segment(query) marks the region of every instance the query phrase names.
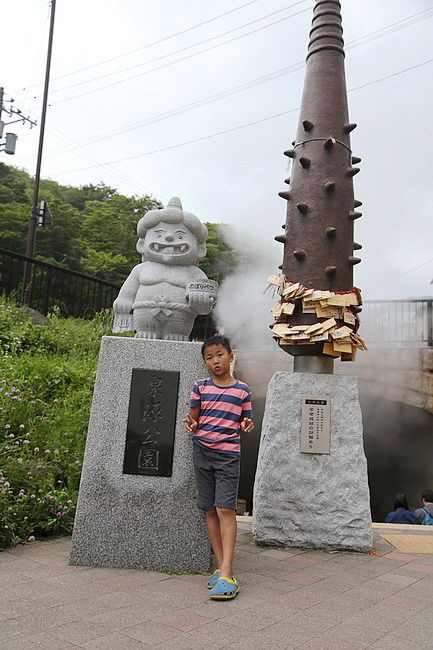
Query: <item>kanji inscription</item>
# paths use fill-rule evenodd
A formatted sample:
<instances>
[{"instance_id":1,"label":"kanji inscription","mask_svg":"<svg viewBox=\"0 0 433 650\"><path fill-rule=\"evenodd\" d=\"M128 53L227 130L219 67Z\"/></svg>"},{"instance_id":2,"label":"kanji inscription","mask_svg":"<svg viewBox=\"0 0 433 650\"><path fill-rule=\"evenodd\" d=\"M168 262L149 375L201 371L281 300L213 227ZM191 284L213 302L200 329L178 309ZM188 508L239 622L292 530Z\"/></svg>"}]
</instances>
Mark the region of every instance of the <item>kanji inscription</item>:
<instances>
[{"instance_id":1,"label":"kanji inscription","mask_svg":"<svg viewBox=\"0 0 433 650\"><path fill-rule=\"evenodd\" d=\"M301 431L301 453L322 454L330 454L330 399L328 395L302 395L302 402Z\"/></svg>"},{"instance_id":2,"label":"kanji inscription","mask_svg":"<svg viewBox=\"0 0 433 650\"><path fill-rule=\"evenodd\" d=\"M171 371L148 370L135 368L132 373L123 473L159 476L171 476L178 395L179 372Z\"/></svg>"}]
</instances>

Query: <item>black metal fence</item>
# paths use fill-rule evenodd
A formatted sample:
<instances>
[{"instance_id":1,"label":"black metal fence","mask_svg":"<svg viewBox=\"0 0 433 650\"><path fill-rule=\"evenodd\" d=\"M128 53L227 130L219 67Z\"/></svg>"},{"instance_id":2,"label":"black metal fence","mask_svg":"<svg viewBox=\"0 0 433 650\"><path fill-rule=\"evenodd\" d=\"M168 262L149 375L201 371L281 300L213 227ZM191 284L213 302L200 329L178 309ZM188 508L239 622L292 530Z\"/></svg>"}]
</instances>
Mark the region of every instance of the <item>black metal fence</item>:
<instances>
[{"instance_id":1,"label":"black metal fence","mask_svg":"<svg viewBox=\"0 0 433 650\"><path fill-rule=\"evenodd\" d=\"M90 318L102 310L110 310L120 289L120 285L88 275L66 269L0 248L0 292L19 300L21 296L25 261L31 265L32 284L30 306L45 315L55 305L63 315L84 318ZM368 343L411 344L433 346L433 298L411 300L375 300L365 301L361 316L361 335ZM203 340L215 332L215 324L211 316L198 316L191 336L192 340Z\"/></svg>"},{"instance_id":2,"label":"black metal fence","mask_svg":"<svg viewBox=\"0 0 433 650\"><path fill-rule=\"evenodd\" d=\"M85 318L91 318L98 312L105 309L110 309L121 287L114 283L66 269L0 248L0 287L2 292L19 300L22 292L24 268L27 261L31 267L31 288L29 306L44 314L54 307L58 307L63 315Z\"/></svg>"},{"instance_id":3,"label":"black metal fence","mask_svg":"<svg viewBox=\"0 0 433 650\"><path fill-rule=\"evenodd\" d=\"M120 289L118 284L27 257L21 254L0 248L0 293L20 301L23 286L24 268L27 261L31 267L31 288L29 306L45 315L54 307L59 308L61 315L82 318L91 318L98 312L111 309ZM197 316L191 336L192 340L203 340L212 334L215 329L215 325L211 316Z\"/></svg>"}]
</instances>

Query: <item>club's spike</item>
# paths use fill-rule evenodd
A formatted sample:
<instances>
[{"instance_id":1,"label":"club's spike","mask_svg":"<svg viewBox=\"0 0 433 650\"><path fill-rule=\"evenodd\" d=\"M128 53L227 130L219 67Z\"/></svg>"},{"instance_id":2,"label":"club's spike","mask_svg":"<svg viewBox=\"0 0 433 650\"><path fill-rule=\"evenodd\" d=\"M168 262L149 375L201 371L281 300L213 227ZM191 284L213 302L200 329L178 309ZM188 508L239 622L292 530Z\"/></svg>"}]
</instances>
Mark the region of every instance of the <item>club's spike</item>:
<instances>
[{"instance_id":1,"label":"club's spike","mask_svg":"<svg viewBox=\"0 0 433 650\"><path fill-rule=\"evenodd\" d=\"M283 223L281 227L285 230L286 228L286 223L284 223L284 225Z\"/></svg>"},{"instance_id":2,"label":"club's spike","mask_svg":"<svg viewBox=\"0 0 433 650\"><path fill-rule=\"evenodd\" d=\"M356 250L360 250L362 249L362 245L356 242L354 242L353 245L353 249Z\"/></svg>"},{"instance_id":3,"label":"club's spike","mask_svg":"<svg viewBox=\"0 0 433 650\"><path fill-rule=\"evenodd\" d=\"M296 144L296 140L293 140L291 144L293 145L291 146L295 146Z\"/></svg>"},{"instance_id":4,"label":"club's spike","mask_svg":"<svg viewBox=\"0 0 433 650\"><path fill-rule=\"evenodd\" d=\"M306 254L304 250L302 249L298 249L294 251L293 250L293 254L296 259L300 261L304 260L306 256Z\"/></svg>"},{"instance_id":5,"label":"club's spike","mask_svg":"<svg viewBox=\"0 0 433 650\"><path fill-rule=\"evenodd\" d=\"M324 146L324 148L328 150L332 149L336 141L335 140L333 137L330 137L326 139L323 146Z\"/></svg>"},{"instance_id":6,"label":"club's spike","mask_svg":"<svg viewBox=\"0 0 433 650\"><path fill-rule=\"evenodd\" d=\"M303 126L304 130L308 132L312 131L314 126L313 122L312 122L308 120L304 120L303 122Z\"/></svg>"},{"instance_id":7,"label":"club's spike","mask_svg":"<svg viewBox=\"0 0 433 650\"><path fill-rule=\"evenodd\" d=\"M334 237L336 233L337 229L335 227L331 226L330 226L325 229L325 233L327 237Z\"/></svg>"},{"instance_id":8,"label":"club's spike","mask_svg":"<svg viewBox=\"0 0 433 650\"><path fill-rule=\"evenodd\" d=\"M290 195L291 197L290 191L286 190L287 191L282 191L277 194L282 198L286 200L290 200Z\"/></svg>"},{"instance_id":9,"label":"club's spike","mask_svg":"<svg viewBox=\"0 0 433 650\"><path fill-rule=\"evenodd\" d=\"M362 312L362 307L356 306L352 306L351 308L353 313L358 314L358 313Z\"/></svg>"},{"instance_id":10,"label":"club's spike","mask_svg":"<svg viewBox=\"0 0 433 650\"><path fill-rule=\"evenodd\" d=\"M274 240L280 243L281 243L285 244L287 241L286 235L276 235L274 238Z\"/></svg>"},{"instance_id":11,"label":"club's spike","mask_svg":"<svg viewBox=\"0 0 433 650\"><path fill-rule=\"evenodd\" d=\"M301 157L299 160L299 161L301 165L304 169L308 169L309 168L311 164L311 160L309 158L305 157Z\"/></svg>"},{"instance_id":12,"label":"club's spike","mask_svg":"<svg viewBox=\"0 0 433 650\"><path fill-rule=\"evenodd\" d=\"M354 207L356 208L362 206L362 201L355 199L354 202Z\"/></svg>"},{"instance_id":13,"label":"club's spike","mask_svg":"<svg viewBox=\"0 0 433 650\"><path fill-rule=\"evenodd\" d=\"M299 202L301 203L297 203L296 206L298 210L301 214L305 214L307 213L309 208L307 203Z\"/></svg>"},{"instance_id":14,"label":"club's spike","mask_svg":"<svg viewBox=\"0 0 433 650\"><path fill-rule=\"evenodd\" d=\"M362 159L360 157L356 156L352 156L351 160L352 164L356 164L360 163Z\"/></svg>"},{"instance_id":15,"label":"club's spike","mask_svg":"<svg viewBox=\"0 0 433 650\"><path fill-rule=\"evenodd\" d=\"M348 176L351 177L355 176L360 170L360 168L354 167L350 167L352 168L348 168L347 173Z\"/></svg>"},{"instance_id":16,"label":"club's spike","mask_svg":"<svg viewBox=\"0 0 433 650\"><path fill-rule=\"evenodd\" d=\"M325 190L327 193L331 193L335 191L335 189L336 185L334 181L328 180L330 181L325 182Z\"/></svg>"},{"instance_id":17,"label":"club's spike","mask_svg":"<svg viewBox=\"0 0 433 650\"><path fill-rule=\"evenodd\" d=\"M355 123L347 123L349 124L345 124L344 128L344 132L348 134L349 133L353 131L357 126L357 124Z\"/></svg>"},{"instance_id":18,"label":"club's spike","mask_svg":"<svg viewBox=\"0 0 433 650\"><path fill-rule=\"evenodd\" d=\"M285 156L286 156L293 159L295 157L295 153L294 149L288 149L283 152Z\"/></svg>"},{"instance_id":19,"label":"club's spike","mask_svg":"<svg viewBox=\"0 0 433 650\"><path fill-rule=\"evenodd\" d=\"M348 260L351 265L355 265L360 263L361 261L361 259L353 256L349 256L348 259Z\"/></svg>"},{"instance_id":20,"label":"club's spike","mask_svg":"<svg viewBox=\"0 0 433 650\"><path fill-rule=\"evenodd\" d=\"M349 218L353 220L355 220L361 217L362 215L362 213L357 211L350 211L349 214Z\"/></svg>"},{"instance_id":21,"label":"club's spike","mask_svg":"<svg viewBox=\"0 0 433 650\"><path fill-rule=\"evenodd\" d=\"M289 176L288 178L285 179L284 182L289 185L291 180Z\"/></svg>"},{"instance_id":22,"label":"club's spike","mask_svg":"<svg viewBox=\"0 0 433 650\"><path fill-rule=\"evenodd\" d=\"M280 265L278 265L278 269L281 270L282 270L282 264ZM273 326L274 325L270 326L272 329Z\"/></svg>"},{"instance_id":23,"label":"club's spike","mask_svg":"<svg viewBox=\"0 0 433 650\"><path fill-rule=\"evenodd\" d=\"M328 276L332 276L336 274L337 268L334 266L330 266L332 265L325 267L325 272Z\"/></svg>"}]
</instances>

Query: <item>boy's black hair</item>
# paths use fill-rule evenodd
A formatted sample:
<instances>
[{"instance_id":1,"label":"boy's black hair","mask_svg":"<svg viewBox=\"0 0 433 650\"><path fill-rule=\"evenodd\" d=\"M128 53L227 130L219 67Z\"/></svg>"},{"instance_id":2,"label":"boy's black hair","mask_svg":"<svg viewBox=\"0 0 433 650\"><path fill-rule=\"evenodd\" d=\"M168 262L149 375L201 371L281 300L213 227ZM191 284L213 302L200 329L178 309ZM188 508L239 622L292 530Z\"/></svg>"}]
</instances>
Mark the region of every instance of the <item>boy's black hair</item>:
<instances>
[{"instance_id":1,"label":"boy's black hair","mask_svg":"<svg viewBox=\"0 0 433 650\"><path fill-rule=\"evenodd\" d=\"M394 503L394 511L398 508L403 508L407 510L409 509L407 499L405 495L403 494L398 494L395 496Z\"/></svg>"},{"instance_id":2,"label":"boy's black hair","mask_svg":"<svg viewBox=\"0 0 433 650\"><path fill-rule=\"evenodd\" d=\"M204 341L201 350L202 357L204 358L204 355L206 348L212 345L221 345L227 350L229 354L232 352L231 346L228 338L224 336L220 335L213 335Z\"/></svg>"},{"instance_id":3,"label":"boy's black hair","mask_svg":"<svg viewBox=\"0 0 433 650\"><path fill-rule=\"evenodd\" d=\"M422 497L426 502L430 503L433 503L433 490L427 489L422 493Z\"/></svg>"}]
</instances>

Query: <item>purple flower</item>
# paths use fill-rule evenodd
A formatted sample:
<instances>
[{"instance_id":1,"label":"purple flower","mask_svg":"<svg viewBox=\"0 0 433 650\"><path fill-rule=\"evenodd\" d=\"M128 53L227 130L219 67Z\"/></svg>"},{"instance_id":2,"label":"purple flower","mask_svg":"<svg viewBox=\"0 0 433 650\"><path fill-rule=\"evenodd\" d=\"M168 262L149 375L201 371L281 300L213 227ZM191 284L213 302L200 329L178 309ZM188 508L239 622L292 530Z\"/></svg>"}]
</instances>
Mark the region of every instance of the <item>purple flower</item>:
<instances>
[{"instance_id":1,"label":"purple flower","mask_svg":"<svg viewBox=\"0 0 433 650\"><path fill-rule=\"evenodd\" d=\"M36 540L35 536L31 535L28 538L28 542L35 542Z\"/></svg>"},{"instance_id":2,"label":"purple flower","mask_svg":"<svg viewBox=\"0 0 433 650\"><path fill-rule=\"evenodd\" d=\"M25 491L22 489L21 489L18 495L19 497L23 497L25 495Z\"/></svg>"},{"instance_id":3,"label":"purple flower","mask_svg":"<svg viewBox=\"0 0 433 650\"><path fill-rule=\"evenodd\" d=\"M29 443L31 442L27 439L25 439L21 442L25 445L31 444Z\"/></svg>"},{"instance_id":4,"label":"purple flower","mask_svg":"<svg viewBox=\"0 0 433 650\"><path fill-rule=\"evenodd\" d=\"M5 487L8 488L10 487L10 483L9 481L5 481L4 484Z\"/></svg>"}]
</instances>

